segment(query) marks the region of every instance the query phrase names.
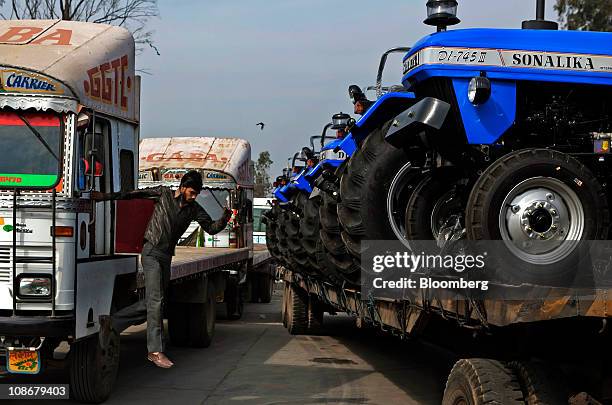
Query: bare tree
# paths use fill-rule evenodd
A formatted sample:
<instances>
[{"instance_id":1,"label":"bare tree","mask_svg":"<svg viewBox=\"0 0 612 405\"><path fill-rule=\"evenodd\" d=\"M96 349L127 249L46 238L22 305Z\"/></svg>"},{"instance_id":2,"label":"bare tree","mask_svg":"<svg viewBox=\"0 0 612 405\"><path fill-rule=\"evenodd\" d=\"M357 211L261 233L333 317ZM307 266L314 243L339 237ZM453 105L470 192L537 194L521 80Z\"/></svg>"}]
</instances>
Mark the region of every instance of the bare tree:
<instances>
[{"instance_id":1,"label":"bare tree","mask_svg":"<svg viewBox=\"0 0 612 405\"><path fill-rule=\"evenodd\" d=\"M80 21L116 25L124 27L131 31L136 41L141 46L149 46L159 53L152 40L152 31L146 29L146 23L153 17L159 16L159 11L157 5L157 0L9 0L0 0L1 11L0 16L5 19L56 19Z\"/></svg>"}]
</instances>

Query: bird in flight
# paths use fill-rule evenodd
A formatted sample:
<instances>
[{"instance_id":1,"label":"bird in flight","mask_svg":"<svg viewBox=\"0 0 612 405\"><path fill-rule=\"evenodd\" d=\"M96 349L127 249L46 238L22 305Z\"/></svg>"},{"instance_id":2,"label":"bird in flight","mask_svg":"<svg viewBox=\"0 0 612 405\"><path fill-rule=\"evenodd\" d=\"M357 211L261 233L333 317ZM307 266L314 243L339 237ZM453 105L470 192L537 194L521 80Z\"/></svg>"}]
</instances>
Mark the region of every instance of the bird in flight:
<instances>
[{"instance_id":1,"label":"bird in flight","mask_svg":"<svg viewBox=\"0 0 612 405\"><path fill-rule=\"evenodd\" d=\"M263 130L265 126L266 125L262 122L260 122L255 125L260 126L260 129Z\"/></svg>"}]
</instances>

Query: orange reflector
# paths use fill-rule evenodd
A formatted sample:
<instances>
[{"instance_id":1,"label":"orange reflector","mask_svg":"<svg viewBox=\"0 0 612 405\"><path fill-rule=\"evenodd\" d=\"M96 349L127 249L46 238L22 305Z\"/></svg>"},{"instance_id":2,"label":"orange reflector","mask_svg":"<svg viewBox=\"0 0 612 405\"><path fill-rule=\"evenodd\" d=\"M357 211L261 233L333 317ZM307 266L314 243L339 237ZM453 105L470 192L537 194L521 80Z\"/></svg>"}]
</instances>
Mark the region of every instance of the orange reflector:
<instances>
[{"instance_id":1,"label":"orange reflector","mask_svg":"<svg viewBox=\"0 0 612 405\"><path fill-rule=\"evenodd\" d=\"M51 227L52 235L52 236L61 237L73 237L74 235L74 231L73 227L67 226L56 226L55 228Z\"/></svg>"}]
</instances>

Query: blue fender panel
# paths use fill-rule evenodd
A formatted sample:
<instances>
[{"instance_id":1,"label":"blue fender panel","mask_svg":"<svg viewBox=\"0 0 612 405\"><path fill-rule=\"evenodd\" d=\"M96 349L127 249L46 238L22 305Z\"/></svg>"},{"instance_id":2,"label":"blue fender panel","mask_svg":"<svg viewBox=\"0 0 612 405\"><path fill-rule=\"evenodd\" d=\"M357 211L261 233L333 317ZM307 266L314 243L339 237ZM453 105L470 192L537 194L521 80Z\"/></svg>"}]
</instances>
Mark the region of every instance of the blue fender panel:
<instances>
[{"instance_id":1,"label":"blue fender panel","mask_svg":"<svg viewBox=\"0 0 612 405\"><path fill-rule=\"evenodd\" d=\"M455 78L452 80L462 120L464 124L467 140L469 144L490 144L494 143L513 125L516 115L516 82L510 81L491 80L491 96L486 102L480 105L474 105L468 100L467 93L470 79L466 78Z\"/></svg>"},{"instance_id":2,"label":"blue fender panel","mask_svg":"<svg viewBox=\"0 0 612 405\"><path fill-rule=\"evenodd\" d=\"M351 130L353 137L358 140L362 139L382 123L391 119L415 103L416 97L414 93L408 92L397 92L393 93L388 93L379 98L356 123Z\"/></svg>"}]
</instances>

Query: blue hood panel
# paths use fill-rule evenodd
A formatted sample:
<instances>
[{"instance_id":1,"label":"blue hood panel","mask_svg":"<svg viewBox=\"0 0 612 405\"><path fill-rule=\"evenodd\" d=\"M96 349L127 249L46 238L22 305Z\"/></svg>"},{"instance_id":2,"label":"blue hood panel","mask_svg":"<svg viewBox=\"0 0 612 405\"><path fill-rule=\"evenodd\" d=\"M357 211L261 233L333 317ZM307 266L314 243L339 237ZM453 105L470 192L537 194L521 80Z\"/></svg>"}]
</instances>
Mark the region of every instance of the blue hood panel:
<instances>
[{"instance_id":1,"label":"blue hood panel","mask_svg":"<svg viewBox=\"0 0 612 405\"><path fill-rule=\"evenodd\" d=\"M432 34L423 38L417 42L407 56L411 56L420 49L433 46L440 47L468 47L515 50L524 50L601 55L612 55L612 33L600 32L576 31L530 30L510 29L485 29L477 28L473 29L452 30Z\"/></svg>"}]
</instances>

